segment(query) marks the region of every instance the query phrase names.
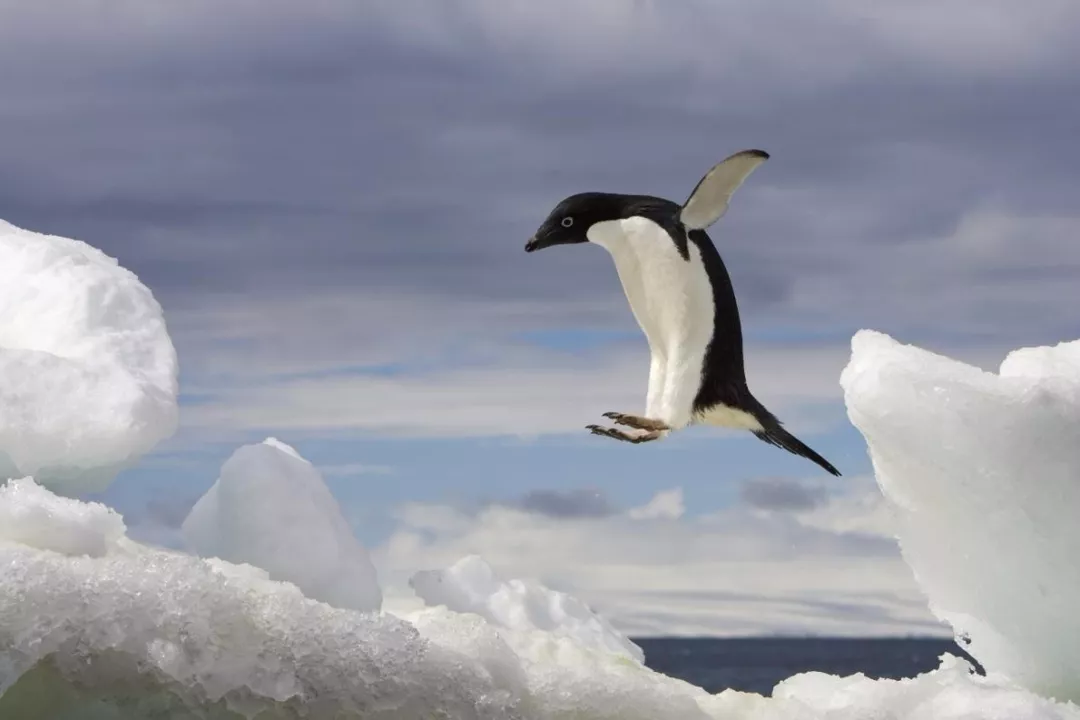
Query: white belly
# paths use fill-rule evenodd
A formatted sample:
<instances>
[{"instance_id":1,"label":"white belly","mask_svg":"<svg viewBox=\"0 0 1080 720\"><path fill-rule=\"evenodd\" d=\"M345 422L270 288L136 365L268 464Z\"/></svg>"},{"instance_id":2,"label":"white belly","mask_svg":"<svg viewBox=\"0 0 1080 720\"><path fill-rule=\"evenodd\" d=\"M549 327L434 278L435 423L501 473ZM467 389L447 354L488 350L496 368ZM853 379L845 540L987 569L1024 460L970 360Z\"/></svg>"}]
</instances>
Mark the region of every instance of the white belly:
<instances>
[{"instance_id":1,"label":"white belly","mask_svg":"<svg viewBox=\"0 0 1080 720\"><path fill-rule=\"evenodd\" d=\"M651 220L636 217L598 223L588 231L588 239L606 249L612 256L632 311L648 340L652 356L646 411L646 417L662 420L676 430L692 422L693 401L700 387L704 359L713 331L714 308L711 286L699 251L693 243L689 244L690 259L685 261L665 231Z\"/></svg>"}]
</instances>

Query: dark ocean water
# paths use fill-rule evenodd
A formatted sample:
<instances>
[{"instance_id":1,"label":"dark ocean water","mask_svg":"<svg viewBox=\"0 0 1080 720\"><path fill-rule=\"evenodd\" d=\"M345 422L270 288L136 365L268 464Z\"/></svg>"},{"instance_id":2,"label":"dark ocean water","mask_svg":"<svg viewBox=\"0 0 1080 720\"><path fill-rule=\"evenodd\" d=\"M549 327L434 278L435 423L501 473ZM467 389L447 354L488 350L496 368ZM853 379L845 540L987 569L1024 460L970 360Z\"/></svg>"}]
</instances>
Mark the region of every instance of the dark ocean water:
<instances>
[{"instance_id":1,"label":"dark ocean water","mask_svg":"<svg viewBox=\"0 0 1080 720\"><path fill-rule=\"evenodd\" d=\"M769 695L778 682L798 673L816 671L843 676L860 673L872 678L907 678L939 667L939 657L946 653L965 658L979 668L972 658L952 640L908 638L634 638L634 642L641 646L646 656L646 665L655 670L700 686L713 693L729 688Z\"/></svg>"}]
</instances>

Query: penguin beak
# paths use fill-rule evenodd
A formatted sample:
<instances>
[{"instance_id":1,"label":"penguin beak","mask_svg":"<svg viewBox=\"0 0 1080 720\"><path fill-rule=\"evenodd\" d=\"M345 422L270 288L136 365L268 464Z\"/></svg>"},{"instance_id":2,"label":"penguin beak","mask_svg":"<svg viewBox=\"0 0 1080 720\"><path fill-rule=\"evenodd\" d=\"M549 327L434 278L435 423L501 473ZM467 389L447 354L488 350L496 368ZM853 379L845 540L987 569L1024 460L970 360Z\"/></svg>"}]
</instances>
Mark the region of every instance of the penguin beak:
<instances>
[{"instance_id":1,"label":"penguin beak","mask_svg":"<svg viewBox=\"0 0 1080 720\"><path fill-rule=\"evenodd\" d=\"M550 234L545 236L533 235L525 245L525 251L529 253L549 247L554 245L561 244L559 238L555 235Z\"/></svg>"}]
</instances>

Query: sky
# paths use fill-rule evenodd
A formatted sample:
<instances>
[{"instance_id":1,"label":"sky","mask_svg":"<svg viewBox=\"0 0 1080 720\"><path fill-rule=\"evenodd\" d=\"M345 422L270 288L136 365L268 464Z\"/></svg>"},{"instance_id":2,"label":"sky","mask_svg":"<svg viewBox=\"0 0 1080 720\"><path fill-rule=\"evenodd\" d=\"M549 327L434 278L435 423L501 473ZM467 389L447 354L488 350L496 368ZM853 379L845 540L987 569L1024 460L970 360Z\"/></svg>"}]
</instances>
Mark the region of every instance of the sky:
<instances>
[{"instance_id":1,"label":"sky","mask_svg":"<svg viewBox=\"0 0 1080 720\"><path fill-rule=\"evenodd\" d=\"M179 524L235 448L273 435L319 466L358 536L372 552L391 604L409 605L408 575L478 552L506 577L530 577L580 596L628 632L639 634L921 634L942 632L898 552L861 435L847 420L839 381L855 330L867 327L992 370L1009 349L1080 338L1080 321L1069 302L1080 280L1080 142L1080 6L1070 0L959 0L869 4L852 1L457 0L229 0L0 3L0 217L20 227L85 240L136 273L161 302L181 363L181 428L104 493L138 537L175 544ZM644 405L649 356L606 253L595 247L564 247L527 255L523 244L561 197L586 190L655 194L681 202L712 163L747 147L772 154L737 193L726 216L709 231L732 276L741 309L751 389L796 434L845 473L831 479L812 464L741 433L694 429L637 447L592 436L583 428L609 410L636 412Z\"/></svg>"}]
</instances>

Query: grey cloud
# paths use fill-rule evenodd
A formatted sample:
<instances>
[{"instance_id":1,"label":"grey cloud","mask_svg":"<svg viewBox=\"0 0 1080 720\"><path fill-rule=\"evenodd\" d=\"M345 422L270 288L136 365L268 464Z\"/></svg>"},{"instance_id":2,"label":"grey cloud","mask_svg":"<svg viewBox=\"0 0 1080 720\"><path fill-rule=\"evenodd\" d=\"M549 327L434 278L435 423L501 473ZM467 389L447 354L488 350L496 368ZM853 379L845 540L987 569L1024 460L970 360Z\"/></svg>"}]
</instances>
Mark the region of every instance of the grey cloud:
<instances>
[{"instance_id":1,"label":"grey cloud","mask_svg":"<svg viewBox=\"0 0 1080 720\"><path fill-rule=\"evenodd\" d=\"M821 506L829 498L825 488L809 486L796 480L779 477L752 478L743 482L739 490L740 500L751 507L765 510L796 511L808 510Z\"/></svg>"},{"instance_id":2,"label":"grey cloud","mask_svg":"<svg viewBox=\"0 0 1080 720\"><path fill-rule=\"evenodd\" d=\"M643 20L611 6L592 8L555 44L533 40L526 26L562 28L557 9L513 14L498 5L465 2L442 6L430 17L404 16L395 4L324 2L316 6L194 3L189 11L161 10L162 16L85 17L63 3L0 23L1 134L18 140L0 146L0 216L21 226L83 238L117 257L152 286L170 312L203 317L175 336L183 359L207 356L207 325L223 303L296 303L346 295L413 299L433 312L408 313L411 351L431 357L430 334L453 336L479 304L522 302L550 310L484 326L489 343L546 323L634 329L609 262L600 250L562 249L527 257L520 247L547 211L562 196L585 188L649 192L681 199L712 162L739 147L764 146L774 157L744 188L713 235L729 263L749 330L793 326L830 337L847 337L860 326L879 327L913 341L937 335L1010 345L1056 340L1075 328L1058 296L1079 276L1066 243L1039 245L1044 266L1021 272L1008 254L973 258L971 252L918 243L956 233L967 217L988 207L1022 218L1054 214L1073 219L1080 185L1080 147L1073 142L1072 119L1080 115L1080 87L1067 30L1077 17L1040 4L1018 11L1012 44L978 66L978 46L994 39L971 28L962 44L909 32L915 9L869 19L866 39L852 32L840 9L775 3L731 15L701 3ZM355 332L343 322L340 341L297 349L351 356L388 353L381 335ZM748 31L769 21L769 38Z\"/></svg>"},{"instance_id":3,"label":"grey cloud","mask_svg":"<svg viewBox=\"0 0 1080 720\"><path fill-rule=\"evenodd\" d=\"M554 518L591 518L604 517L613 514L615 510L604 494L597 490L583 489L560 490L548 489L538 489L527 492L516 504L520 509Z\"/></svg>"}]
</instances>

